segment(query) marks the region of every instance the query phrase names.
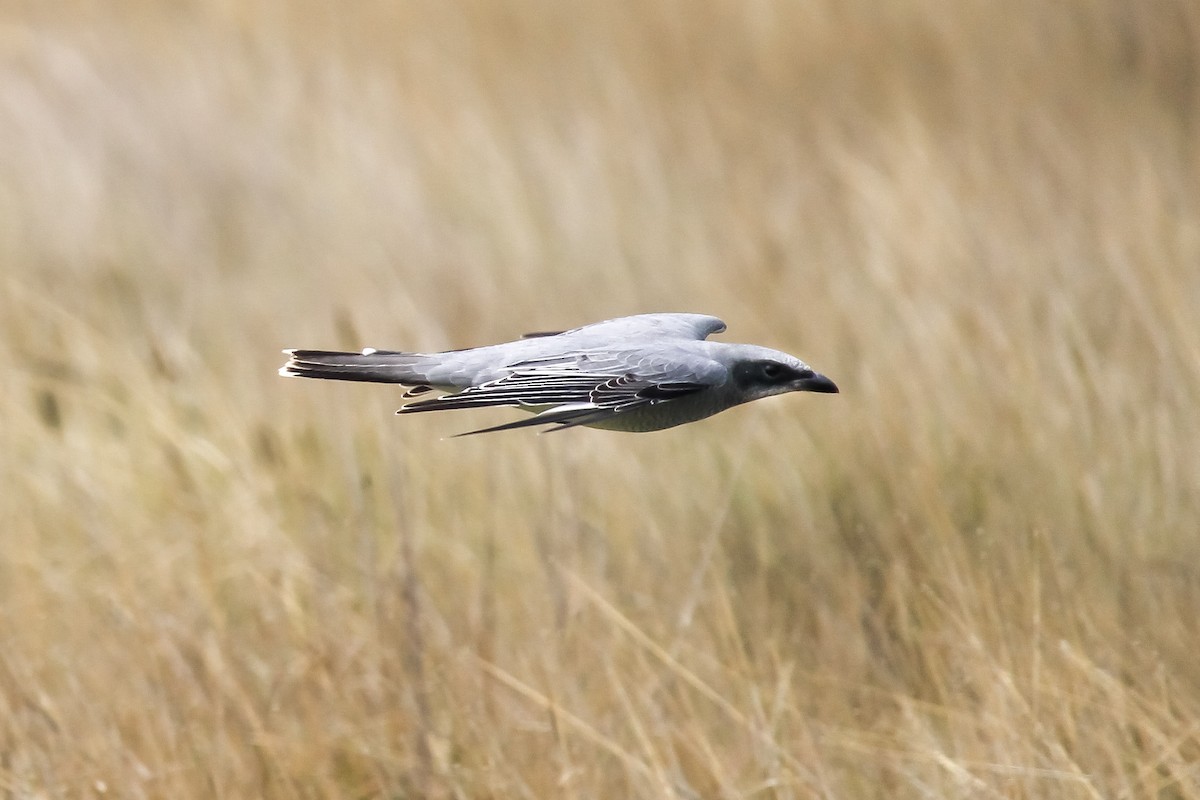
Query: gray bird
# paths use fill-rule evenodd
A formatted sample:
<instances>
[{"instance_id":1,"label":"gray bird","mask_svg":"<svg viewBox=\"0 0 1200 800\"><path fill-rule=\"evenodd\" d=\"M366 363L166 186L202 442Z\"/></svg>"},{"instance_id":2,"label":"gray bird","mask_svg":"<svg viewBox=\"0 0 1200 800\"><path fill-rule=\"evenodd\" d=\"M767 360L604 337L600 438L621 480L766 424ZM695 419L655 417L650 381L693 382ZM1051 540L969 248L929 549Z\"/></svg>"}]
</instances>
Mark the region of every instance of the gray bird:
<instances>
[{"instance_id":1,"label":"gray bird","mask_svg":"<svg viewBox=\"0 0 1200 800\"><path fill-rule=\"evenodd\" d=\"M707 336L726 330L725 323L713 316L683 313L658 313L622 317L561 332L532 333L517 341L462 350L426 354L366 349L359 353L285 349L290 360L278 371L284 376L400 384L410 388L405 399L437 389L447 394L408 403L397 414L510 405L536 414L530 418L460 434L464 435L551 424L558 430L579 426L636 432L660 430L705 418L734 406L768 396L797 391L837 393L837 385L795 357L760 346L705 341Z\"/></svg>"}]
</instances>

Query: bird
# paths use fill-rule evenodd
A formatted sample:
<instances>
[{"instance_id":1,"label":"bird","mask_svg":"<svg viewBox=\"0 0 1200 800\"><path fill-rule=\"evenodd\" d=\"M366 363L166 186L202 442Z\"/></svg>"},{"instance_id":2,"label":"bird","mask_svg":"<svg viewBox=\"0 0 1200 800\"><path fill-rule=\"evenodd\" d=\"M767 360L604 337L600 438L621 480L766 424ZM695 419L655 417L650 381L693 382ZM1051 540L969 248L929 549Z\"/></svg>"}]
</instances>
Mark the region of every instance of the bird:
<instances>
[{"instance_id":1,"label":"bird","mask_svg":"<svg viewBox=\"0 0 1200 800\"><path fill-rule=\"evenodd\" d=\"M651 432L693 422L750 401L791 392L839 393L835 383L792 355L757 345L708 341L708 336L726 331L726 324L717 317L691 313L649 313L611 319L567 330L530 333L512 342L428 354L367 348L358 353L297 349L283 350L289 360L278 370L281 376L397 384L407 387L406 400L437 390L445 394L406 403L396 414L506 406L532 412L532 417L458 434L463 436L536 426L556 431L581 426L614 431Z\"/></svg>"}]
</instances>

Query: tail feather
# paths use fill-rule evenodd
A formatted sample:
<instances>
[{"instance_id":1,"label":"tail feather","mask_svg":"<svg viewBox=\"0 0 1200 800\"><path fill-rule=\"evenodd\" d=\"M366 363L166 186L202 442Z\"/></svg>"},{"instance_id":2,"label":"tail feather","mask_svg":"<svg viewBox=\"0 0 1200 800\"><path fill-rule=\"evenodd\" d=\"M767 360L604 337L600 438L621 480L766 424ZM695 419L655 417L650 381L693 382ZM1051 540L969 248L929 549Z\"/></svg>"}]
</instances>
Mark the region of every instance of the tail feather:
<instances>
[{"instance_id":1,"label":"tail feather","mask_svg":"<svg viewBox=\"0 0 1200 800\"><path fill-rule=\"evenodd\" d=\"M424 370L429 360L429 356L393 351L381 351L368 348L360 353L294 349L282 351L290 357L279 371L281 376L401 384L411 386L420 386L428 383Z\"/></svg>"}]
</instances>

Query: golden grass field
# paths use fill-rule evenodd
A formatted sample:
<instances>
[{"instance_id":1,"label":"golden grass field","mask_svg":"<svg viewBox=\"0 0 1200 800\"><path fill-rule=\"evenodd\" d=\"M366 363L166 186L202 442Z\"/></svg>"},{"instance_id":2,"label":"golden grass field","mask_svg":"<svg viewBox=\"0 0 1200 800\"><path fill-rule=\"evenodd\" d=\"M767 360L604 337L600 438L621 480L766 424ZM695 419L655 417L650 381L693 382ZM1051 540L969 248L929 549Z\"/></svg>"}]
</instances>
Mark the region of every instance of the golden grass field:
<instances>
[{"instance_id":1,"label":"golden grass field","mask_svg":"<svg viewBox=\"0 0 1200 800\"><path fill-rule=\"evenodd\" d=\"M0 798L1200 798L1200 7L1190 0L685 2L398 2L67 0L0 7ZM450 434L514 418L503 411L396 418L397 388L279 379L282 347L448 349L644 311L716 313L730 324L725 338L792 351L838 382L842 394L777 397L664 433L511 433L452 440Z\"/></svg>"}]
</instances>

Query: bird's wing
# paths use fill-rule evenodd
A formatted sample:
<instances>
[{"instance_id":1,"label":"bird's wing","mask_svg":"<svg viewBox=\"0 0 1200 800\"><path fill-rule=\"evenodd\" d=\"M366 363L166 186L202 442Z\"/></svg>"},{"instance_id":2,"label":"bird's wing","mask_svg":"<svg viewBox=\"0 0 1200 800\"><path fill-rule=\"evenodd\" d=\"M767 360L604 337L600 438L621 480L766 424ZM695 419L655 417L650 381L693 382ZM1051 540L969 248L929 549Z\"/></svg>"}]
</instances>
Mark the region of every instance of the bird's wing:
<instances>
[{"instance_id":1,"label":"bird's wing","mask_svg":"<svg viewBox=\"0 0 1200 800\"><path fill-rule=\"evenodd\" d=\"M698 361L691 366L682 366L675 360L662 358L633 360L627 357L597 358L593 355L570 363L560 358L549 364L538 360L513 366L501 377L439 397L415 402L402 407L397 413L507 406L546 409L534 417L472 433L548 424L570 427L598 422L629 411L663 403L717 386L725 380L725 368L713 361Z\"/></svg>"},{"instance_id":2,"label":"bird's wing","mask_svg":"<svg viewBox=\"0 0 1200 800\"><path fill-rule=\"evenodd\" d=\"M564 332L566 335L620 337L636 337L644 339L660 340L669 339L702 340L708 336L726 330L726 324L718 318L710 315L687 313L653 313L618 318L590 324Z\"/></svg>"}]
</instances>

